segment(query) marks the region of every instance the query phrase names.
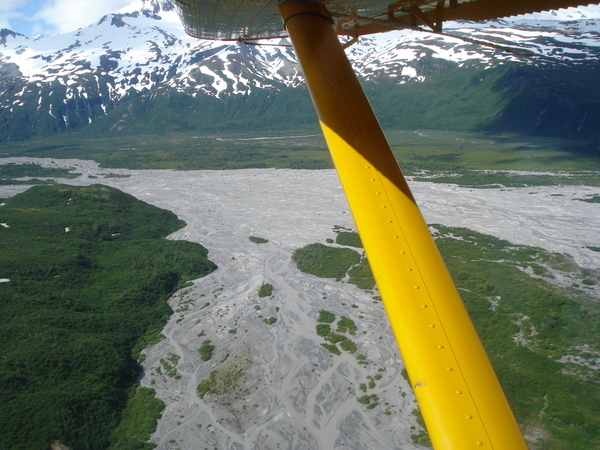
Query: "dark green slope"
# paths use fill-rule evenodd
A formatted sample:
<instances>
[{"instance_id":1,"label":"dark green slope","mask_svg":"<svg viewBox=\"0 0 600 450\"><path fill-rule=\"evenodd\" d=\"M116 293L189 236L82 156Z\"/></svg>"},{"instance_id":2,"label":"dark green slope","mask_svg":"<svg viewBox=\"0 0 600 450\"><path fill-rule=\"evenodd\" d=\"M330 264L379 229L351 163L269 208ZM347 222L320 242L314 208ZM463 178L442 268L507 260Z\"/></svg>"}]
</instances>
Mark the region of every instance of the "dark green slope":
<instances>
[{"instance_id":1,"label":"dark green slope","mask_svg":"<svg viewBox=\"0 0 600 450\"><path fill-rule=\"evenodd\" d=\"M493 92L504 92L508 100L498 115L483 128L488 132L519 132L531 135L559 137L569 139L588 139L598 141L600 137L600 89L595 81L600 74L598 62L579 66L576 68L559 66L555 68L544 68L524 66L515 66L508 70L495 84Z\"/></svg>"},{"instance_id":2,"label":"dark green slope","mask_svg":"<svg viewBox=\"0 0 600 450\"><path fill-rule=\"evenodd\" d=\"M365 90L384 129L424 129L462 131L476 131L484 128L499 115L507 103L511 94L494 88L507 70L504 66L486 71L475 68L458 68L441 72L429 77L424 82L412 81L401 86L369 83L365 85Z\"/></svg>"},{"instance_id":3,"label":"dark green slope","mask_svg":"<svg viewBox=\"0 0 600 450\"><path fill-rule=\"evenodd\" d=\"M287 88L282 90L256 89L250 94L239 94L218 98L204 94L199 94L195 97L170 89L162 90L129 97L119 106L81 130L85 136L106 135L141 135L191 131L200 134L236 130L291 130L316 123L316 115L313 109L309 95L305 88Z\"/></svg>"},{"instance_id":4,"label":"dark green slope","mask_svg":"<svg viewBox=\"0 0 600 450\"><path fill-rule=\"evenodd\" d=\"M417 69L426 80L399 84L384 75L363 84L384 129L426 129L477 132L517 133L526 135L597 141L600 137L600 93L596 81L600 73L600 64L596 61L588 61L575 66L543 61L539 57L521 62L510 62L491 68L478 64L460 67L455 64L425 56ZM140 92L132 91L117 103L105 104L106 116L100 107L106 92L96 86L84 86L89 94L86 98L74 97L63 103L64 85L32 86L21 100L23 105L10 111L0 111L0 142L12 142L36 137L78 133L89 137L103 136L162 134L174 132L215 133L230 131L257 130L285 131L314 125L316 118L306 87L283 87L279 89L253 89L250 94L222 93L220 99L201 92L180 92L165 86ZM11 88L0 91L0 96L11 96ZM63 117L70 126L65 128Z\"/></svg>"},{"instance_id":5,"label":"dark green slope","mask_svg":"<svg viewBox=\"0 0 600 450\"><path fill-rule=\"evenodd\" d=\"M11 280L0 285L0 449L42 449L55 439L73 449L108 448L111 432L118 424L132 387L137 379L139 368L134 356L152 338L158 334L172 312L166 301L183 281L209 274L216 266L206 258L207 252L201 245L180 241L168 241L163 237L185 225L173 213L153 207L115 189L99 185L78 188L64 185L35 187L6 201L0 209L0 237L0 278Z\"/></svg>"},{"instance_id":6,"label":"dark green slope","mask_svg":"<svg viewBox=\"0 0 600 450\"><path fill-rule=\"evenodd\" d=\"M510 132L526 135L597 141L600 137L600 90L594 80L600 76L600 67L596 62L575 69L565 66L508 65L485 70L474 68L458 68L435 74L423 82L410 82L400 86L366 84L366 91L384 128L393 129L424 129L500 133Z\"/></svg>"},{"instance_id":7,"label":"dark green slope","mask_svg":"<svg viewBox=\"0 0 600 450\"><path fill-rule=\"evenodd\" d=\"M90 122L104 115L104 109L111 111L115 105L111 99L108 87L112 77L105 75L83 77L78 84L87 95L75 94L72 98L67 96L66 86L57 80L51 81L43 84L34 82L25 83L18 77L13 78L9 76L4 79L0 72L0 102L8 100L12 104L14 100L14 93L24 91L18 98L19 105L12 108L3 108L0 112L0 142L25 140L31 137L41 137L50 136L62 133L72 133L84 129ZM2 70L6 70L6 66L2 66Z\"/></svg>"},{"instance_id":8,"label":"dark green slope","mask_svg":"<svg viewBox=\"0 0 600 450\"><path fill-rule=\"evenodd\" d=\"M560 65L529 65L513 63L487 69L476 67L425 67L422 72L428 74L424 82L414 81L399 85L390 80L380 79L375 82L364 82L364 88L384 129L427 129L475 132L508 133L596 141L600 138L600 92L594 81L600 75L600 66L595 62L576 68ZM288 130L312 125L316 120L308 92L305 87L278 90L254 90L250 95L240 94L218 99L205 95L194 97L172 91L158 95L150 93L131 99L82 130L87 134L147 134L177 131L212 132L239 130Z\"/></svg>"}]
</instances>

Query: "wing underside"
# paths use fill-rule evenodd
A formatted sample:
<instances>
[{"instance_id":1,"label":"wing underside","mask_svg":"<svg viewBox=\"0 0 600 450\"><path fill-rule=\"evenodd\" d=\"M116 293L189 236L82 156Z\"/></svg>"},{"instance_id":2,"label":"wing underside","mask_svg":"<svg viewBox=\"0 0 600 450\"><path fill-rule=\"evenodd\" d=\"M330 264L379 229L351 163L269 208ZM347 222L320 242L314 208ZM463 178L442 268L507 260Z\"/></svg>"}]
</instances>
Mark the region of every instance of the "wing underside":
<instances>
[{"instance_id":1,"label":"wing underside","mask_svg":"<svg viewBox=\"0 0 600 450\"><path fill-rule=\"evenodd\" d=\"M456 20L482 21L523 14L586 5L594 2L583 0L401 0L397 1L367 0L325 0L321 2L331 14L336 32L342 35L355 36L418 26L425 26L440 32L443 21ZM282 37L287 36L277 9L278 0L174 0L187 33L195 37L204 39L237 40Z\"/></svg>"}]
</instances>

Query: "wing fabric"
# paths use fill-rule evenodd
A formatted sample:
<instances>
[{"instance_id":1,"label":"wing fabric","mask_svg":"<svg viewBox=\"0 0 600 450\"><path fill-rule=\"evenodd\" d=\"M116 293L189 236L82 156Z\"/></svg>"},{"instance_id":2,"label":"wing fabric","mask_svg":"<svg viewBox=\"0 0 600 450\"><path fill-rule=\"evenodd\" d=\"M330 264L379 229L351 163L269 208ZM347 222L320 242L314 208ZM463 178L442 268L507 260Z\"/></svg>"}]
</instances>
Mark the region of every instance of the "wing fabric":
<instances>
[{"instance_id":1,"label":"wing fabric","mask_svg":"<svg viewBox=\"0 0 600 450\"><path fill-rule=\"evenodd\" d=\"M325 6L334 20L334 28L338 34L354 36L424 25L439 32L443 21L456 20L482 21L535 12L539 12L598 3L592 0L402 0L396 1L384 0L325 0L318 2ZM281 37L288 35L283 26L277 7L280 1L276 0L173 0L186 30L189 35L202 39L225 40L239 40Z\"/></svg>"}]
</instances>

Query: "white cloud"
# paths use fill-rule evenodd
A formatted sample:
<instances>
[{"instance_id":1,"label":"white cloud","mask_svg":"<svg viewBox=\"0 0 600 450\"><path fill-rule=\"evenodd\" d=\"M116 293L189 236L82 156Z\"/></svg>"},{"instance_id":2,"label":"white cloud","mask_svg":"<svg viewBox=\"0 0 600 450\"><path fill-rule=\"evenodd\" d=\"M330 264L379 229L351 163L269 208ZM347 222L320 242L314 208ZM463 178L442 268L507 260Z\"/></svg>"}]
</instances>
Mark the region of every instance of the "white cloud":
<instances>
[{"instance_id":1,"label":"white cloud","mask_svg":"<svg viewBox=\"0 0 600 450\"><path fill-rule=\"evenodd\" d=\"M0 0L0 11L4 12L9 11L13 11L19 8L25 4L27 0Z\"/></svg>"},{"instance_id":2,"label":"white cloud","mask_svg":"<svg viewBox=\"0 0 600 450\"><path fill-rule=\"evenodd\" d=\"M35 19L42 20L57 33L63 33L72 31L89 25L103 16L109 13L116 12L133 1L131 0L104 0L100 2L74 2L71 0L51 0L35 15ZM7 3L10 0L0 0L0 2Z\"/></svg>"},{"instance_id":3,"label":"white cloud","mask_svg":"<svg viewBox=\"0 0 600 450\"><path fill-rule=\"evenodd\" d=\"M25 4L27 0L0 0L0 28L14 29L12 22L16 19L21 19L25 16L17 10Z\"/></svg>"}]
</instances>

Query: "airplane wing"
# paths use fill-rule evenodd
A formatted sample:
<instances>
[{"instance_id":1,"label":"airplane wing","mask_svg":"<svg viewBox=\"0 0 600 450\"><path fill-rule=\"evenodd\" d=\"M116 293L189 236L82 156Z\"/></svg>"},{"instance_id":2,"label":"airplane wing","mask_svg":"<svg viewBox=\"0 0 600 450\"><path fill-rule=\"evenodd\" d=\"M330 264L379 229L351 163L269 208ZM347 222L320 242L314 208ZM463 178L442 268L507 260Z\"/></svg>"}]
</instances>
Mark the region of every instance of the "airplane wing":
<instances>
[{"instance_id":1,"label":"airplane wing","mask_svg":"<svg viewBox=\"0 0 600 450\"><path fill-rule=\"evenodd\" d=\"M324 0L320 3L327 8L334 22L334 28L337 34L355 37L360 35L418 26L426 26L435 31L441 31L443 22L450 20L482 21L529 13L586 5L597 2L589 0L419 0L384 1L380 0ZM192 36L203 39L232 40L244 40L281 37L287 36L287 32L283 26L277 7L280 2L276 0L173 0L177 8L187 33Z\"/></svg>"}]
</instances>

